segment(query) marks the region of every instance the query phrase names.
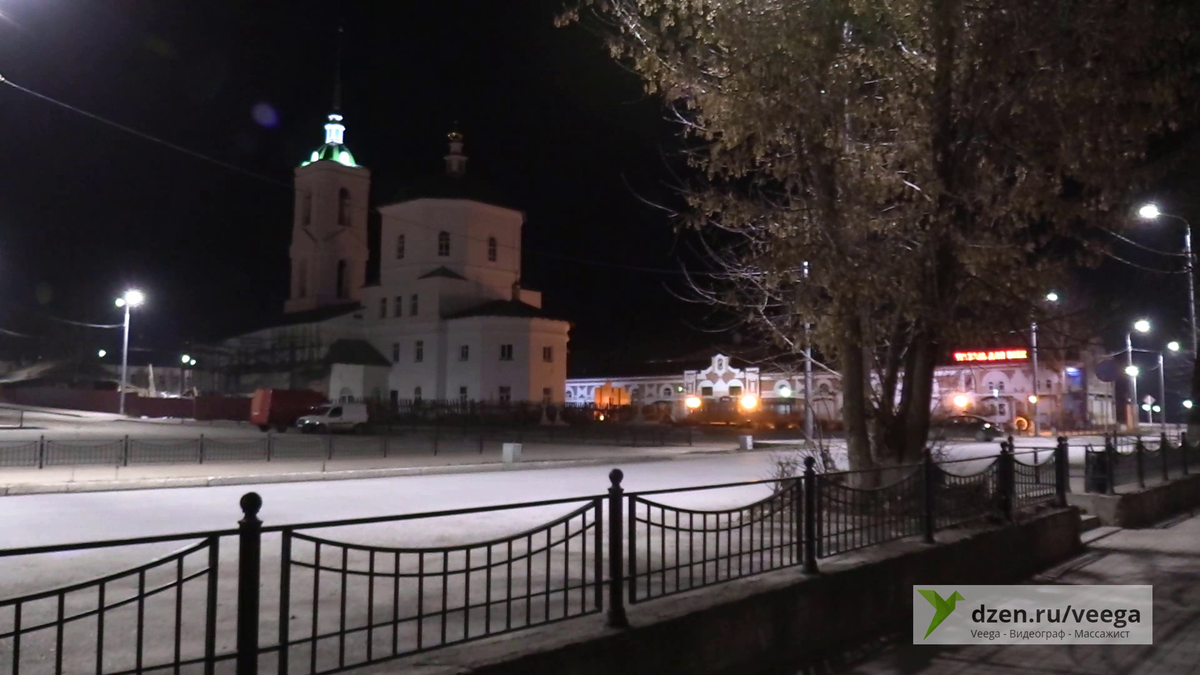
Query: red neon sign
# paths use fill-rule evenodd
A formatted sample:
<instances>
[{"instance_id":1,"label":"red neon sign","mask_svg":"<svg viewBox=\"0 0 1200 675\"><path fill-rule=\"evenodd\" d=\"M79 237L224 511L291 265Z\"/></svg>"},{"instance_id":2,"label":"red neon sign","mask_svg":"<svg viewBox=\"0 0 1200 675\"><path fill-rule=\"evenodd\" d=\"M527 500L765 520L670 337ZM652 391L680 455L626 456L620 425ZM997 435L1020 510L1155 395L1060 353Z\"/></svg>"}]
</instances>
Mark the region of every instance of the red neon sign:
<instances>
[{"instance_id":1,"label":"red neon sign","mask_svg":"<svg viewBox=\"0 0 1200 675\"><path fill-rule=\"evenodd\" d=\"M1007 350L973 351L954 352L953 357L956 362L980 362L1001 361L1024 360L1028 359L1028 353L1026 349L1009 349Z\"/></svg>"}]
</instances>

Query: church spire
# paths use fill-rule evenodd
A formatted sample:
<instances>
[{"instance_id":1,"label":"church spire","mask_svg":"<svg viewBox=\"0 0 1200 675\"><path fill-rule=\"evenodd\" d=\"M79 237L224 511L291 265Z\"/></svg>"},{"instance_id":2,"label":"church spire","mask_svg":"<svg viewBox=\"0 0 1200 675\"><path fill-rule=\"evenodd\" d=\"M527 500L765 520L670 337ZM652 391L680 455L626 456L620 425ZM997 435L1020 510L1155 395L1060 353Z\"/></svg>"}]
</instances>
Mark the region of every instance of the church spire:
<instances>
[{"instance_id":1,"label":"church spire","mask_svg":"<svg viewBox=\"0 0 1200 675\"><path fill-rule=\"evenodd\" d=\"M458 129L458 124L456 121L451 130L447 135L449 149L449 153L444 157L447 174L453 176L462 176L465 172L467 157L462 153L463 147L463 136Z\"/></svg>"},{"instance_id":2,"label":"church spire","mask_svg":"<svg viewBox=\"0 0 1200 675\"><path fill-rule=\"evenodd\" d=\"M341 103L341 84L342 56L344 37L344 27L339 25L337 39L337 47L335 65L335 73L333 90L332 113L340 113Z\"/></svg>"},{"instance_id":3,"label":"church spire","mask_svg":"<svg viewBox=\"0 0 1200 675\"><path fill-rule=\"evenodd\" d=\"M346 166L357 166L351 153L344 145L345 126L341 112L341 92L342 48L344 29L339 26L338 33L332 103L332 111L327 117L327 121L324 127L324 144L312 153L309 159L300 165L304 166L322 160L330 160L338 162Z\"/></svg>"}]
</instances>

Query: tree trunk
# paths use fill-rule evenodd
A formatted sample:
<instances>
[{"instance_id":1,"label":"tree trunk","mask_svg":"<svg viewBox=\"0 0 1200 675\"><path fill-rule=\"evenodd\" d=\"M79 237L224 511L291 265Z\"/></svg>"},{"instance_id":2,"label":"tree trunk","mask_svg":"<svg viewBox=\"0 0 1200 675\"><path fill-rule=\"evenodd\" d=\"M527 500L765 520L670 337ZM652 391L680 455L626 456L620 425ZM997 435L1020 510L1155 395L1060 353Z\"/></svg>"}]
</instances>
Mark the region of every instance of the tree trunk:
<instances>
[{"instance_id":1,"label":"tree trunk","mask_svg":"<svg viewBox=\"0 0 1200 675\"><path fill-rule=\"evenodd\" d=\"M905 374L905 394L909 396L909 404L904 412L903 437L899 446L893 450L897 453L897 463L901 464L914 463L921 460L927 442L932 402L932 386L938 351L938 346L926 329L921 329L915 336L910 348L913 357L910 361L910 367Z\"/></svg>"},{"instance_id":2,"label":"tree trunk","mask_svg":"<svg viewBox=\"0 0 1200 675\"><path fill-rule=\"evenodd\" d=\"M864 471L874 468L868 426L866 378L866 369L863 355L861 319L856 316L848 316L842 322L840 355L843 399L842 416L846 439L849 467L851 471Z\"/></svg>"}]
</instances>

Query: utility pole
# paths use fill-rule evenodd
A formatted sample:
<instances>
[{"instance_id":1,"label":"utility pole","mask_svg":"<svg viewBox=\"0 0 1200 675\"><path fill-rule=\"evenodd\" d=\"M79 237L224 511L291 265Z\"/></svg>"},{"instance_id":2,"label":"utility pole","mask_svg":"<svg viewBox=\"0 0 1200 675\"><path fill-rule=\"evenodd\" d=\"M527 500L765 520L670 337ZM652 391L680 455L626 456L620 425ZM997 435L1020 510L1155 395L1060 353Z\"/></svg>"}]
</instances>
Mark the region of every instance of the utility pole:
<instances>
[{"instance_id":1,"label":"utility pole","mask_svg":"<svg viewBox=\"0 0 1200 675\"><path fill-rule=\"evenodd\" d=\"M1040 428L1038 410L1039 397L1038 396L1038 382L1039 378L1038 359L1037 336L1037 322L1031 323L1031 342L1033 377L1032 387L1033 425L1033 433L1035 437L1040 436Z\"/></svg>"}]
</instances>

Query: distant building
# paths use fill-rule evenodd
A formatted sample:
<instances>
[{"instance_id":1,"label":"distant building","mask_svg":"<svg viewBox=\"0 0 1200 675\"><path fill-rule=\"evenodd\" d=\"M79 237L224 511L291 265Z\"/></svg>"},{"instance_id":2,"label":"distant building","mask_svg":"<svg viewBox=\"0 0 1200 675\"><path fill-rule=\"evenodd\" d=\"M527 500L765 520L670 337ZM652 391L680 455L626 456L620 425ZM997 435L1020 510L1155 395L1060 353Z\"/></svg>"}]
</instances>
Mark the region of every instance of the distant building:
<instances>
[{"instance_id":1,"label":"distant building","mask_svg":"<svg viewBox=\"0 0 1200 675\"><path fill-rule=\"evenodd\" d=\"M812 397L805 397L802 364L788 371L763 368L719 352L708 357L708 363L683 362L684 368L672 372L664 367L661 374L620 377L571 378L566 381L566 404L605 407L616 401L630 399L634 405L655 405L668 407L677 421L691 414L685 403L688 397L699 397L707 406L734 408L741 397L752 394L763 409L781 414L802 415L805 400L811 400L815 419L830 425L840 423L843 400L839 374L824 368L814 368ZM1033 369L1027 350L962 352L962 359L936 368L930 405L935 418L967 413L1021 429L1032 420ZM1042 428L1081 429L1114 424L1113 385L1096 377L1099 354L1086 353L1077 359L1069 359L1061 370L1041 364L1037 375L1038 415Z\"/></svg>"},{"instance_id":2,"label":"distant building","mask_svg":"<svg viewBox=\"0 0 1200 675\"><path fill-rule=\"evenodd\" d=\"M521 233L525 214L505 206L486 188L467 174L462 134L451 132L444 173L413 187L378 209L381 219L378 282L367 285L369 189L371 172L358 164L345 144L341 114L333 113L325 126L325 143L294 171L296 189L290 253L290 290L283 316L262 328L195 350L212 390L245 394L258 387L309 388L326 392L330 399L375 398L396 402L412 399L560 402L564 401L569 323L545 314L540 293L521 287Z\"/></svg>"}]
</instances>

